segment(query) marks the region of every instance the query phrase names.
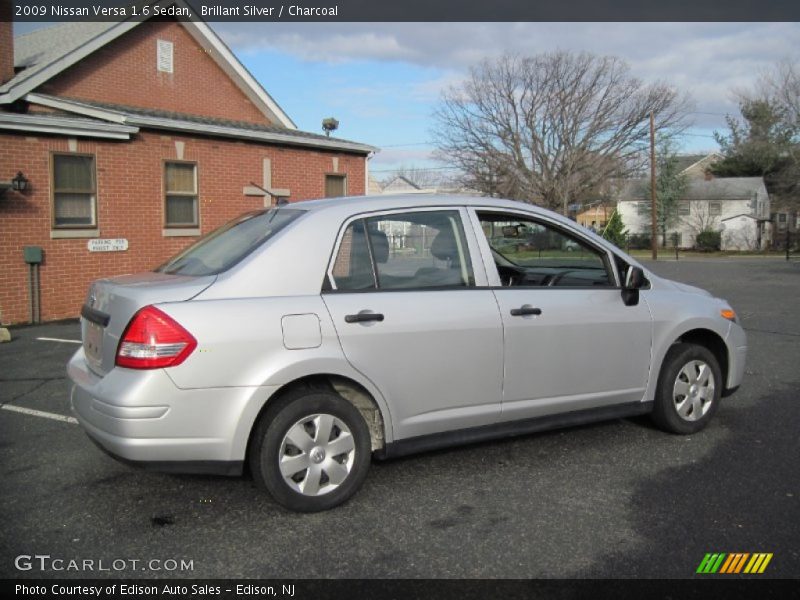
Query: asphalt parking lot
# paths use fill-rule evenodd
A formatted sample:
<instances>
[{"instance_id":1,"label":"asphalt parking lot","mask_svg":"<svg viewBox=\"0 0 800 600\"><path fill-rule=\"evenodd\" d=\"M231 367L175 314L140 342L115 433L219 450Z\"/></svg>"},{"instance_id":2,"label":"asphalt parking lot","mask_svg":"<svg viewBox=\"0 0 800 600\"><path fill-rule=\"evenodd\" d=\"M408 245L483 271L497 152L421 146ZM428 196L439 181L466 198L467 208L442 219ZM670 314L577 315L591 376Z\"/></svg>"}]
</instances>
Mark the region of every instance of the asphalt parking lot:
<instances>
[{"instance_id":1,"label":"asphalt parking lot","mask_svg":"<svg viewBox=\"0 0 800 600\"><path fill-rule=\"evenodd\" d=\"M75 423L17 411L15 407L69 417L65 363L78 346L79 335L76 322L13 329L14 341L0 345L0 461L3 520L0 549L0 577L100 577L419 578L465 578L692 577L706 552L767 552L775 554L763 577L800 577L800 323L800 263L755 259L661 262L651 266L657 273L705 288L731 301L748 331L750 350L745 381L738 393L725 400L708 430L688 438L655 431L646 418L621 420L375 463L362 490L347 504L330 512L309 515L286 512L253 486L251 479L157 474L126 467L100 453ZM123 571L16 570L17 556L37 554L65 560L144 561ZM191 561L192 570L166 570L172 561ZM141 567L155 560L162 570Z\"/></svg>"}]
</instances>

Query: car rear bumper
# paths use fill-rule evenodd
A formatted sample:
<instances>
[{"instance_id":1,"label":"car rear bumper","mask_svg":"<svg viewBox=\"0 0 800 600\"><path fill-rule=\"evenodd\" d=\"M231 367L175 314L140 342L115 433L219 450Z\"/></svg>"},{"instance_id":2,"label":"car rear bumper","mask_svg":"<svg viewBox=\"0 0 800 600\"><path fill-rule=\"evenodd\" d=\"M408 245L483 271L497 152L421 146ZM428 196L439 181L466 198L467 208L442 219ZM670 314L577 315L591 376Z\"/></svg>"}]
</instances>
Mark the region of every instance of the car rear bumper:
<instances>
[{"instance_id":1,"label":"car rear bumper","mask_svg":"<svg viewBox=\"0 0 800 600\"><path fill-rule=\"evenodd\" d=\"M89 369L81 348L68 364L68 374L74 385L71 394L72 409L79 422L92 440L108 453L123 461L158 470L180 472L237 474L241 472L249 436L253 424L265 402L274 391L274 387L244 387L197 389L178 389L164 370L136 370L115 368L101 378Z\"/></svg>"}]
</instances>

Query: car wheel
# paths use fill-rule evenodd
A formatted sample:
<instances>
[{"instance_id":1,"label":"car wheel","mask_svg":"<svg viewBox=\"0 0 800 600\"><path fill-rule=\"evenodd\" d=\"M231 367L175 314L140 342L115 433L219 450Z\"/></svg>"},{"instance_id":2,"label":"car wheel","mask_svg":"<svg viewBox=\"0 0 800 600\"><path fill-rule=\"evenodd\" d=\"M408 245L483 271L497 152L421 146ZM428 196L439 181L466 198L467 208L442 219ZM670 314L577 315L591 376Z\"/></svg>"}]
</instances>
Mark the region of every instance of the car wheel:
<instances>
[{"instance_id":1,"label":"car wheel","mask_svg":"<svg viewBox=\"0 0 800 600\"><path fill-rule=\"evenodd\" d=\"M267 489L278 503L289 509L304 512L313 512L330 509L346 501L358 490L366 475L371 461L371 442L368 428L360 412L351 404L333 392L312 390L301 390L284 397L261 417L252 438L249 458L250 468L256 483Z\"/></svg>"},{"instance_id":2,"label":"car wheel","mask_svg":"<svg viewBox=\"0 0 800 600\"><path fill-rule=\"evenodd\" d=\"M690 343L680 343L672 346L666 355L659 378L652 418L659 427L669 432L688 435L704 428L712 418L719 404L723 384L720 367L713 353L703 346Z\"/></svg>"}]
</instances>

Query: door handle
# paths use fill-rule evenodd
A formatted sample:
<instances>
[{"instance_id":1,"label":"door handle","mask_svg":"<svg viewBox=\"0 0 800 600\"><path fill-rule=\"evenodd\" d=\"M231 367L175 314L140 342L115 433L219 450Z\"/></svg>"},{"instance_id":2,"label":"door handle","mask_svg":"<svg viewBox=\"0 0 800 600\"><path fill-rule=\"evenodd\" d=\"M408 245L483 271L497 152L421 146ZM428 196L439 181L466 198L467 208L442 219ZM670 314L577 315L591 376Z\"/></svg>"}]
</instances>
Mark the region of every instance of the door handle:
<instances>
[{"instance_id":1,"label":"door handle","mask_svg":"<svg viewBox=\"0 0 800 600\"><path fill-rule=\"evenodd\" d=\"M519 308L515 308L510 310L511 316L541 315L542 311L540 308L533 307L526 304Z\"/></svg>"},{"instance_id":2,"label":"door handle","mask_svg":"<svg viewBox=\"0 0 800 600\"><path fill-rule=\"evenodd\" d=\"M345 322L350 323L354 323L374 321L382 322L384 319L384 315L380 313L369 313L361 312L363 313L351 314L345 316Z\"/></svg>"}]
</instances>

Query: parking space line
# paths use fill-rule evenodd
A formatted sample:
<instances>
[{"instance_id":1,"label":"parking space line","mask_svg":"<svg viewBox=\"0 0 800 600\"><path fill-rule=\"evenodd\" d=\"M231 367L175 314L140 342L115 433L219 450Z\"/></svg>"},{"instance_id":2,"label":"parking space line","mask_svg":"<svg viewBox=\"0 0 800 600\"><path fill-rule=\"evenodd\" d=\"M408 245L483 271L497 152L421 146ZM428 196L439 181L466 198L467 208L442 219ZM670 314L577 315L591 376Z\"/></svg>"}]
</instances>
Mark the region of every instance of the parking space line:
<instances>
[{"instance_id":1,"label":"parking space line","mask_svg":"<svg viewBox=\"0 0 800 600\"><path fill-rule=\"evenodd\" d=\"M79 340L63 339L58 338L42 337L35 338L40 341L48 341L66 343L79 344L83 343Z\"/></svg>"},{"instance_id":2,"label":"parking space line","mask_svg":"<svg viewBox=\"0 0 800 600\"><path fill-rule=\"evenodd\" d=\"M1 409L28 415L40 417L73 424L78 424L77 419L63 415L16 406L16 405L5 404L0 407Z\"/></svg>"}]
</instances>

